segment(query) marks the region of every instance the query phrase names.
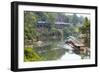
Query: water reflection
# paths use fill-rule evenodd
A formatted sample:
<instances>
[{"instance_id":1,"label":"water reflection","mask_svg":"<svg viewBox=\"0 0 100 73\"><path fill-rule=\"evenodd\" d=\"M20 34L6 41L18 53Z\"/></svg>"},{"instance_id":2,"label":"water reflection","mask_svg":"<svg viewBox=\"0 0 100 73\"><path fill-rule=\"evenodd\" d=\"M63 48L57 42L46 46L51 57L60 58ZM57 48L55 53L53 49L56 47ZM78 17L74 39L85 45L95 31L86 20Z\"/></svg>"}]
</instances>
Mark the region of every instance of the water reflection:
<instances>
[{"instance_id":1,"label":"water reflection","mask_svg":"<svg viewBox=\"0 0 100 73\"><path fill-rule=\"evenodd\" d=\"M33 48L38 55L46 59L43 59L47 61L48 60L68 60L73 59L76 60L74 59L78 60L82 59L82 54L79 54L75 53L75 48L73 47L71 46L73 45L67 44L63 41L64 42L45 42L39 41L38 40L37 45L33 46ZM90 57L86 57L84 58L88 58Z\"/></svg>"}]
</instances>

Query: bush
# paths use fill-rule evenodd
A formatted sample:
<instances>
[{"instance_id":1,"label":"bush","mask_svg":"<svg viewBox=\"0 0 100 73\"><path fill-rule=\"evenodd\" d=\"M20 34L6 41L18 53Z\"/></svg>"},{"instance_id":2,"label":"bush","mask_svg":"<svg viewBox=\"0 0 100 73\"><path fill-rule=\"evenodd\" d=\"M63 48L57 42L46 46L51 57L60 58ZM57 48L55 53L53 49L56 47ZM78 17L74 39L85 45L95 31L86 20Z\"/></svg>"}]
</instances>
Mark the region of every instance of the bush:
<instances>
[{"instance_id":1,"label":"bush","mask_svg":"<svg viewBox=\"0 0 100 73\"><path fill-rule=\"evenodd\" d=\"M25 48L24 51L24 61L39 61L43 59L31 48Z\"/></svg>"}]
</instances>

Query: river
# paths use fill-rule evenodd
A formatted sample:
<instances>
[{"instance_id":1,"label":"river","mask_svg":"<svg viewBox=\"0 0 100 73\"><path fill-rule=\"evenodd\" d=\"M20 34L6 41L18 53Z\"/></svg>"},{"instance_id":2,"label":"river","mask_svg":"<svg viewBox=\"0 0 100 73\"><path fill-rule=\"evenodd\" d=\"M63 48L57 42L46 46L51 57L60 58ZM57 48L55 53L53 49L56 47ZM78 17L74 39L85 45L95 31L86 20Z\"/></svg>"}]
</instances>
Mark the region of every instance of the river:
<instances>
[{"instance_id":1,"label":"river","mask_svg":"<svg viewBox=\"0 0 100 73\"><path fill-rule=\"evenodd\" d=\"M59 59L62 60L80 60L81 58L82 57L76 54L72 51L73 49L70 45L66 44L62 46L63 48L68 50L70 51L66 51L66 53Z\"/></svg>"}]
</instances>

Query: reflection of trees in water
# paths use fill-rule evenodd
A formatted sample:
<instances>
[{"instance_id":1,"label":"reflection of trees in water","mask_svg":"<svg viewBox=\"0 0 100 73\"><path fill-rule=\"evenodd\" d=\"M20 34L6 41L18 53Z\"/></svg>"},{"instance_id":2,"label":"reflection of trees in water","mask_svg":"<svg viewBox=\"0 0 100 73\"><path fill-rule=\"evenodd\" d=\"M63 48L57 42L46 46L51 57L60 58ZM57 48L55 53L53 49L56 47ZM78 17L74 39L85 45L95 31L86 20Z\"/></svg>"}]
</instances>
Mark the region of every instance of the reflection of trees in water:
<instances>
[{"instance_id":1,"label":"reflection of trees in water","mask_svg":"<svg viewBox=\"0 0 100 73\"><path fill-rule=\"evenodd\" d=\"M29 61L47 61L47 60L57 60L57 59L60 59L66 53L66 50L62 48L57 47L57 42L54 43L53 41L52 43L49 43L48 42L38 46L37 45L35 45L32 48L31 47L29 51L27 47L24 53L25 53L25 57L27 57ZM27 59L25 61L27 61ZM31 54L30 53L31 53ZM33 56L32 56L33 55ZM31 56L31 57L30 56ZM29 58L30 57L30 58Z\"/></svg>"}]
</instances>

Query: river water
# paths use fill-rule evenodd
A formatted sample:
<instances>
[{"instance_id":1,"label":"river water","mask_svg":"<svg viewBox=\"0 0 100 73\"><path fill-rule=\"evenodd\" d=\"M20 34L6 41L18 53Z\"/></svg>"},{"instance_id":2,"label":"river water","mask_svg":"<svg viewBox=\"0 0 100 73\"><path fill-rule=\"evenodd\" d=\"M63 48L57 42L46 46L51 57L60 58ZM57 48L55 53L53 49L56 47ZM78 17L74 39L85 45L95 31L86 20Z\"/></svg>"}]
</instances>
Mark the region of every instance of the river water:
<instances>
[{"instance_id":1,"label":"river water","mask_svg":"<svg viewBox=\"0 0 100 73\"><path fill-rule=\"evenodd\" d=\"M60 59L61 60L81 60L81 56L77 55L73 53L70 53L66 52Z\"/></svg>"},{"instance_id":2,"label":"river water","mask_svg":"<svg viewBox=\"0 0 100 73\"><path fill-rule=\"evenodd\" d=\"M56 59L58 59L58 60L82 60L82 56L75 53L75 52L73 52L74 48L71 45L64 43L64 41L61 42L55 42L55 43L53 42L52 44L49 43L49 44L48 43L44 44L44 47L42 43L42 46L41 47L37 47L36 50L38 51L39 54L40 55L42 56L43 55L44 59L46 57L46 54L48 57L47 57L48 59L47 60L49 59L50 60L50 59L55 59L55 58L52 58L52 56L57 58ZM40 45L39 45L40 46ZM52 49L53 48L53 49ZM49 55L49 56L48 55ZM48 57L49 57L49 58Z\"/></svg>"},{"instance_id":3,"label":"river water","mask_svg":"<svg viewBox=\"0 0 100 73\"><path fill-rule=\"evenodd\" d=\"M66 44L64 45L63 46L64 49L68 49L70 51L66 51L66 53L59 59L62 60L80 60L81 58L82 57L76 54L72 51L73 49L70 45Z\"/></svg>"}]
</instances>

